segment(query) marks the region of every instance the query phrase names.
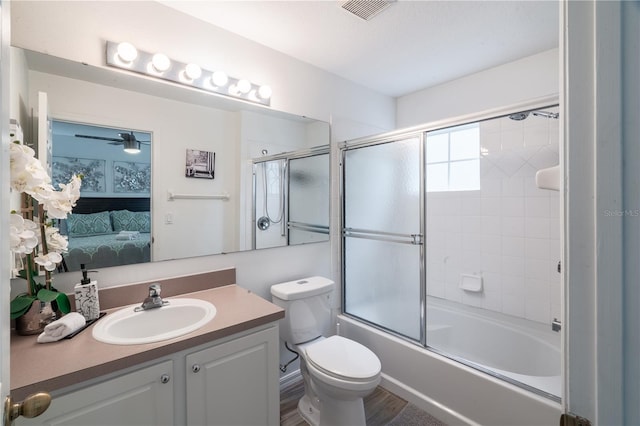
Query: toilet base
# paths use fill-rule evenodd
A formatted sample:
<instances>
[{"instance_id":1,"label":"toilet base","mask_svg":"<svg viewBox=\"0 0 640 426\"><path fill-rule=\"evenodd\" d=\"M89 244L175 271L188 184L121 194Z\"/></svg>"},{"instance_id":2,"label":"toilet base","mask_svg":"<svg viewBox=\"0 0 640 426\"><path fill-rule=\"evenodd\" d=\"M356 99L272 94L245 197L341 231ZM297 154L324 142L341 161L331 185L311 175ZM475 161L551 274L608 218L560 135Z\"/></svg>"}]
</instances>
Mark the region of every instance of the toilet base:
<instances>
[{"instance_id":1,"label":"toilet base","mask_svg":"<svg viewBox=\"0 0 640 426\"><path fill-rule=\"evenodd\" d=\"M308 395L305 394L298 402L298 412L303 419L308 423L313 426L319 426L319 410L312 405Z\"/></svg>"},{"instance_id":2,"label":"toilet base","mask_svg":"<svg viewBox=\"0 0 640 426\"><path fill-rule=\"evenodd\" d=\"M362 398L348 401L344 401L328 398L324 404L320 399L320 405L329 408L322 411L312 405L309 396L305 394L298 402L298 412L305 421L312 426L352 426L359 425L364 426L366 421L363 402Z\"/></svg>"},{"instance_id":3,"label":"toilet base","mask_svg":"<svg viewBox=\"0 0 640 426\"><path fill-rule=\"evenodd\" d=\"M319 426L366 426L366 418L364 408L363 399L359 398L351 400L339 400L326 396L320 397L320 411Z\"/></svg>"}]
</instances>

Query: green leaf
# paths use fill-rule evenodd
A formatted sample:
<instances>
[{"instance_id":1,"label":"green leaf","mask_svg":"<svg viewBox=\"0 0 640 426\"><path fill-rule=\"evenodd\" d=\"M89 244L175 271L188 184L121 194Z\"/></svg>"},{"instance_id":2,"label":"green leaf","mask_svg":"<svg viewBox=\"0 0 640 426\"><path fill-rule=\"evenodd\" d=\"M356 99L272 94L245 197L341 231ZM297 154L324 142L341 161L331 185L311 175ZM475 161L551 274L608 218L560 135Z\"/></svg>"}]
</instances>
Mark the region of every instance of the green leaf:
<instances>
[{"instance_id":1,"label":"green leaf","mask_svg":"<svg viewBox=\"0 0 640 426\"><path fill-rule=\"evenodd\" d=\"M20 295L11 301L10 306L10 318L13 319L17 318L23 315L28 311L32 304L36 299L35 297L26 295Z\"/></svg>"},{"instance_id":2,"label":"green leaf","mask_svg":"<svg viewBox=\"0 0 640 426\"><path fill-rule=\"evenodd\" d=\"M62 313L66 314L70 312L71 310L70 302L66 294L64 293L58 293L56 300L58 307L58 308Z\"/></svg>"},{"instance_id":3,"label":"green leaf","mask_svg":"<svg viewBox=\"0 0 640 426\"><path fill-rule=\"evenodd\" d=\"M37 293L37 299L44 302L51 302L57 299L59 294L58 292L49 290L45 288L41 288Z\"/></svg>"}]
</instances>

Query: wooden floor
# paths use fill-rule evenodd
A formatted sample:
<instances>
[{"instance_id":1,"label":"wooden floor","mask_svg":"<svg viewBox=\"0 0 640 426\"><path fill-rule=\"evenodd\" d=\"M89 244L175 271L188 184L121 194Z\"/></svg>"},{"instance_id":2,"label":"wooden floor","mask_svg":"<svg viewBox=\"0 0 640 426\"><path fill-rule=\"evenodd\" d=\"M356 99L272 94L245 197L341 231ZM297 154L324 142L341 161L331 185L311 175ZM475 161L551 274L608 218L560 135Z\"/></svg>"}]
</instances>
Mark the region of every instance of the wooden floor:
<instances>
[{"instance_id":1,"label":"wooden floor","mask_svg":"<svg viewBox=\"0 0 640 426\"><path fill-rule=\"evenodd\" d=\"M386 425L392 421L402 410L407 405L407 401L378 386L374 392L368 396L364 398L365 414L368 426L381 426ZM301 380L293 384L282 390L281 395L280 416L281 426L306 426L307 424L297 412L297 405L298 401L304 394L303 382Z\"/></svg>"}]
</instances>

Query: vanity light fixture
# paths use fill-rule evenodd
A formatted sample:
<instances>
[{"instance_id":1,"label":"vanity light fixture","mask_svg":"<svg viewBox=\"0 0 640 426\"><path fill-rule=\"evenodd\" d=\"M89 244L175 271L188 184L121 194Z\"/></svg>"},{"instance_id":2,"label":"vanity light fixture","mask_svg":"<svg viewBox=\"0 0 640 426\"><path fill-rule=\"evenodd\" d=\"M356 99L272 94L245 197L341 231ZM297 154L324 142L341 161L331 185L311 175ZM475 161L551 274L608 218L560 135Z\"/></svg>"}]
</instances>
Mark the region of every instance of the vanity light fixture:
<instances>
[{"instance_id":1,"label":"vanity light fixture","mask_svg":"<svg viewBox=\"0 0 640 426\"><path fill-rule=\"evenodd\" d=\"M202 75L202 69L198 65L193 63L189 63L185 68L184 70L186 77L190 80L195 80L199 79Z\"/></svg>"},{"instance_id":2,"label":"vanity light fixture","mask_svg":"<svg viewBox=\"0 0 640 426\"><path fill-rule=\"evenodd\" d=\"M248 80L244 79L242 79L237 82L237 88L240 93L245 94L249 93L251 89L251 84Z\"/></svg>"},{"instance_id":3,"label":"vanity light fixture","mask_svg":"<svg viewBox=\"0 0 640 426\"><path fill-rule=\"evenodd\" d=\"M162 73L168 70L171 66L171 62L169 58L164 54L160 53L153 54L151 65L152 64L154 71L158 73Z\"/></svg>"},{"instance_id":4,"label":"vanity light fixture","mask_svg":"<svg viewBox=\"0 0 640 426\"><path fill-rule=\"evenodd\" d=\"M272 94L272 90L270 86L266 85L263 85L262 87L261 85L258 91L258 96L263 99L268 99L270 98Z\"/></svg>"},{"instance_id":5,"label":"vanity light fixture","mask_svg":"<svg viewBox=\"0 0 640 426\"><path fill-rule=\"evenodd\" d=\"M122 42L117 45L117 58L123 63L128 65L132 63L136 59L138 55L137 50L131 43L126 42Z\"/></svg>"},{"instance_id":6,"label":"vanity light fixture","mask_svg":"<svg viewBox=\"0 0 640 426\"><path fill-rule=\"evenodd\" d=\"M211 82L214 86L219 87L223 87L227 85L229 80L229 79L226 73L222 71L214 71L211 77Z\"/></svg>"},{"instance_id":7,"label":"vanity light fixture","mask_svg":"<svg viewBox=\"0 0 640 426\"><path fill-rule=\"evenodd\" d=\"M114 67L124 69L206 91L260 104L269 106L272 93L271 87L264 85L258 85L245 79L239 79L228 76L225 72L218 70L213 71L205 69L194 63L184 63L170 59L167 55L160 53L153 54L136 49L131 43L126 42L118 43L107 41L107 64Z\"/></svg>"}]
</instances>

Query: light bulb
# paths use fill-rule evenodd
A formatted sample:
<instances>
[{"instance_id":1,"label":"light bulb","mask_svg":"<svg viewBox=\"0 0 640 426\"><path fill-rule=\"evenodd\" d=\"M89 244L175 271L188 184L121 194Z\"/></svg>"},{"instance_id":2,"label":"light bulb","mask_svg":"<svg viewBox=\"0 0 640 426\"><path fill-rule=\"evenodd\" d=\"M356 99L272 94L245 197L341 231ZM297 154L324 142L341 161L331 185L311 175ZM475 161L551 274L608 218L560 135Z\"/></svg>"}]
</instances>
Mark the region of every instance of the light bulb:
<instances>
[{"instance_id":1,"label":"light bulb","mask_svg":"<svg viewBox=\"0 0 640 426\"><path fill-rule=\"evenodd\" d=\"M222 71L215 71L212 75L211 80L212 84L217 87L224 87L228 82L228 77L226 73Z\"/></svg>"},{"instance_id":2,"label":"light bulb","mask_svg":"<svg viewBox=\"0 0 640 426\"><path fill-rule=\"evenodd\" d=\"M154 67L156 71L161 73L166 71L170 68L171 63L170 59L164 54L160 53L157 53L153 55L152 61L153 67Z\"/></svg>"},{"instance_id":3,"label":"light bulb","mask_svg":"<svg viewBox=\"0 0 640 426\"><path fill-rule=\"evenodd\" d=\"M248 80L244 79L242 79L238 81L236 86L238 91L243 94L244 94L248 93L251 89L251 84Z\"/></svg>"},{"instance_id":4,"label":"light bulb","mask_svg":"<svg viewBox=\"0 0 640 426\"><path fill-rule=\"evenodd\" d=\"M138 55L137 50L131 43L123 42L118 44L117 48L117 52L118 56L123 62L127 63L131 63Z\"/></svg>"},{"instance_id":5,"label":"light bulb","mask_svg":"<svg viewBox=\"0 0 640 426\"><path fill-rule=\"evenodd\" d=\"M258 91L258 93L259 97L263 99L269 99L272 95L272 90L270 86L266 85L261 85Z\"/></svg>"},{"instance_id":6,"label":"light bulb","mask_svg":"<svg viewBox=\"0 0 640 426\"><path fill-rule=\"evenodd\" d=\"M191 63L186 66L185 71L186 76L191 80L195 80L199 78L202 74L202 69L197 64Z\"/></svg>"}]
</instances>

